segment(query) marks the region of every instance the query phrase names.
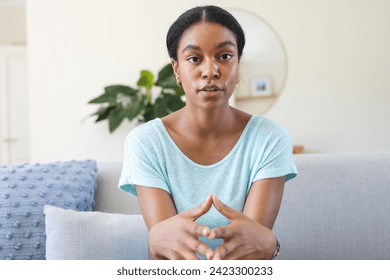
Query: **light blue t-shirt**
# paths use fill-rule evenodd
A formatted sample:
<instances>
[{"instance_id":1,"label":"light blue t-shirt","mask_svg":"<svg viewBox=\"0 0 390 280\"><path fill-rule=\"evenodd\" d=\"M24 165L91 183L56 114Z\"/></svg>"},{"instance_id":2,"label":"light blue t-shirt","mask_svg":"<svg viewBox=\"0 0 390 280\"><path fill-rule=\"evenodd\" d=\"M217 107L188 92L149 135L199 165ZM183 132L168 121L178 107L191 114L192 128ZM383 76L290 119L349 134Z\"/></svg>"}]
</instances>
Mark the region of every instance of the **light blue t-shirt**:
<instances>
[{"instance_id":1,"label":"light blue t-shirt","mask_svg":"<svg viewBox=\"0 0 390 280\"><path fill-rule=\"evenodd\" d=\"M242 211L246 197L253 182L257 180L286 176L286 182L297 175L297 170L293 161L292 150L292 143L288 132L276 123L260 116L252 116L234 147L221 161L211 165L202 165L193 161L184 154L175 143L166 129L161 119L154 119L132 130L126 137L124 159L122 173L119 182L120 189L136 196L136 185L163 189L170 194L179 213L195 207L203 203L209 194L216 194L221 201L238 211ZM228 220L213 207L208 213L198 219L197 222L212 228L228 224ZM205 240L214 249L221 242Z\"/></svg>"}]
</instances>

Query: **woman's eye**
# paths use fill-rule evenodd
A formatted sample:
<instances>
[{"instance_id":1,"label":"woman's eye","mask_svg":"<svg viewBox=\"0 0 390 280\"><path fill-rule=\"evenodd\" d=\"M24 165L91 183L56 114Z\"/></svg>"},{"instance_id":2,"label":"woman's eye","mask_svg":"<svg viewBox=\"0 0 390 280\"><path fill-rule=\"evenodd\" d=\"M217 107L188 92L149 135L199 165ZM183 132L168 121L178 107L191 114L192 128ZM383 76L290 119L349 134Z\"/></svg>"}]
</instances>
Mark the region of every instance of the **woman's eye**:
<instances>
[{"instance_id":1,"label":"woman's eye","mask_svg":"<svg viewBox=\"0 0 390 280\"><path fill-rule=\"evenodd\" d=\"M228 60L233 56L230 54L222 54L220 57L221 60Z\"/></svg>"},{"instance_id":2,"label":"woman's eye","mask_svg":"<svg viewBox=\"0 0 390 280\"><path fill-rule=\"evenodd\" d=\"M188 61L192 62L193 63L197 63L201 60L200 59L199 57L191 57L187 59L189 60Z\"/></svg>"}]
</instances>

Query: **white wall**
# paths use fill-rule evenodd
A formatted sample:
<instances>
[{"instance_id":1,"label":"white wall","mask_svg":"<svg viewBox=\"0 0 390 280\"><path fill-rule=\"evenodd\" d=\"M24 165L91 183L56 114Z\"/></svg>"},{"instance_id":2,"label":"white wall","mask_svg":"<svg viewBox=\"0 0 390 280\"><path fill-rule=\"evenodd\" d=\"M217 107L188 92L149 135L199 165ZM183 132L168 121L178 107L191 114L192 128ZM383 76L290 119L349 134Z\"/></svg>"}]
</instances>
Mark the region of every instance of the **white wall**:
<instances>
[{"instance_id":1,"label":"white wall","mask_svg":"<svg viewBox=\"0 0 390 280\"><path fill-rule=\"evenodd\" d=\"M165 48L165 36L171 22L186 9L207 2L171 0L160 1L98 0L36 0L27 2L29 57L29 83L31 122L31 161L40 161L77 158L91 158L103 161L122 160L123 139L133 125L126 124L113 134L109 134L107 123L94 124L93 119L82 120L96 110L88 101L102 92L104 86L115 83L135 84L139 71L144 68L158 71L168 60ZM221 1L206 1L226 7L237 7L256 13L272 25L284 42L289 62L288 77L284 92L266 116L280 123L290 131L295 144L303 144L308 152L329 152L379 150L390 149L390 125L386 124L390 117L390 74L390 17L386 14L390 9L390 1L382 0L365 1L345 0L284 0L242 1L225 0Z\"/></svg>"},{"instance_id":2,"label":"white wall","mask_svg":"<svg viewBox=\"0 0 390 280\"><path fill-rule=\"evenodd\" d=\"M362 151L390 149L390 109L390 16L390 1L383 0L367 1L342 0L322 1L283 1L284 10L279 10L278 15L269 19L280 33L285 43L289 59L289 76L284 93L267 115L285 125L292 133L295 143L303 144L311 152L321 152Z\"/></svg>"}]
</instances>

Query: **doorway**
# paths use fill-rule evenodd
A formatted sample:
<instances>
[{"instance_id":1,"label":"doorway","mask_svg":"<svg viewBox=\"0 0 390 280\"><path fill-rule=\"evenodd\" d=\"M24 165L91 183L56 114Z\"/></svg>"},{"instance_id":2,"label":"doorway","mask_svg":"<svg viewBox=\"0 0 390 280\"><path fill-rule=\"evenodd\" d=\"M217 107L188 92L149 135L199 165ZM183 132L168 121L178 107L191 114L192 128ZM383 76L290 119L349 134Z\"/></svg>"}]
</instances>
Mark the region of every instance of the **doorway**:
<instances>
[{"instance_id":1,"label":"doorway","mask_svg":"<svg viewBox=\"0 0 390 280\"><path fill-rule=\"evenodd\" d=\"M27 86L27 55L25 46L0 46L0 164L9 164L20 163L29 161L29 118Z\"/></svg>"}]
</instances>

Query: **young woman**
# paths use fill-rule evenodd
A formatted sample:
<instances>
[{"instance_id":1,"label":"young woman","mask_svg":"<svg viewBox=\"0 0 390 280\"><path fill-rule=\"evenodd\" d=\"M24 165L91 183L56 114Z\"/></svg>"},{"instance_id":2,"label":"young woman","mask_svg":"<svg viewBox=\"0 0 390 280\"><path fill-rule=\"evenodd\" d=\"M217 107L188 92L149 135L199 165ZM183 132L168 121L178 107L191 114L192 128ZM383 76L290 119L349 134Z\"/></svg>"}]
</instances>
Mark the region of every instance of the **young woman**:
<instances>
[{"instance_id":1,"label":"young woman","mask_svg":"<svg viewBox=\"0 0 390 280\"><path fill-rule=\"evenodd\" d=\"M150 259L272 259L279 251L279 243L272 229L280 207L285 182L296 176L297 172L292 157L292 145L288 133L277 124L262 117L250 115L229 106L228 102L239 80L239 64L245 43L244 33L236 19L228 12L216 6L202 6L186 11L172 25L167 34L167 46L178 85L183 87L186 98L186 107L161 119L156 119L138 127L131 131L125 140L125 155L120 183L120 188L138 197L141 211L149 231L148 236Z\"/></svg>"}]
</instances>

